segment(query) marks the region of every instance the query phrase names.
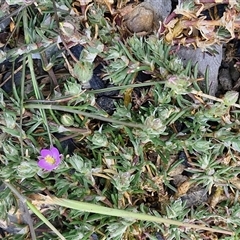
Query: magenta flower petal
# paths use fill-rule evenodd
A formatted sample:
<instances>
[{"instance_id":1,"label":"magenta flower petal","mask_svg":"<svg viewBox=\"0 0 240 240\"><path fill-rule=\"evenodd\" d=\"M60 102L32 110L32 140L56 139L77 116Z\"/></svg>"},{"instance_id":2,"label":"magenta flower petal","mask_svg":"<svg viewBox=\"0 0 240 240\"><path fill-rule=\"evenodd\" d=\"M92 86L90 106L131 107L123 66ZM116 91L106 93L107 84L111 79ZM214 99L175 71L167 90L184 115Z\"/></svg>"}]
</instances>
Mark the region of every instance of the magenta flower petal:
<instances>
[{"instance_id":1,"label":"magenta flower petal","mask_svg":"<svg viewBox=\"0 0 240 240\"><path fill-rule=\"evenodd\" d=\"M56 166L55 166L52 164L47 163L45 160L45 158L44 160L43 158L38 161L38 166L43 169L48 171L52 171Z\"/></svg>"},{"instance_id":2,"label":"magenta flower petal","mask_svg":"<svg viewBox=\"0 0 240 240\"><path fill-rule=\"evenodd\" d=\"M56 159L60 157L60 154L57 148L53 147L51 149L50 147L51 156Z\"/></svg>"},{"instance_id":3,"label":"magenta flower petal","mask_svg":"<svg viewBox=\"0 0 240 240\"><path fill-rule=\"evenodd\" d=\"M45 170L50 171L57 168L59 164L60 164L62 159L61 155L58 150L57 148L53 147L49 148L51 149L42 149L40 153L38 164L39 167L44 169Z\"/></svg>"},{"instance_id":4,"label":"magenta flower petal","mask_svg":"<svg viewBox=\"0 0 240 240\"><path fill-rule=\"evenodd\" d=\"M40 153L41 157L45 158L46 156L51 155L51 151L48 149L42 149Z\"/></svg>"}]
</instances>

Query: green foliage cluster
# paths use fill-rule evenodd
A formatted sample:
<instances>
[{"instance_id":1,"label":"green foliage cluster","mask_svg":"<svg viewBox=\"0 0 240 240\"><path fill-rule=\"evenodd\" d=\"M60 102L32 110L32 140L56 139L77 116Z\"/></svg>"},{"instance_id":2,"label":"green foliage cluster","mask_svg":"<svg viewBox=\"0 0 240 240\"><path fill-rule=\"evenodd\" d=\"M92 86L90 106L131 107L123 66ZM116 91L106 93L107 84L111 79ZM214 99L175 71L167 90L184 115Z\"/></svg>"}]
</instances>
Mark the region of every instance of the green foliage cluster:
<instances>
[{"instance_id":1,"label":"green foliage cluster","mask_svg":"<svg viewBox=\"0 0 240 240\"><path fill-rule=\"evenodd\" d=\"M20 87L13 85L13 93L8 93L0 89L0 107L1 111L0 124L0 179L3 184L0 193L0 218L6 218L7 211L18 208L18 200L3 183L7 181L17 188L21 195L33 200L38 194L51 195L62 198L87 202L110 207L114 209L126 209L132 212L140 212L170 219L221 227L233 232L240 227L239 219L239 186L232 181L238 177L240 168L239 159L240 146L239 131L239 111L235 106L239 95L235 92L228 92L223 99L213 99L206 94L197 97L196 92L200 94L205 90L199 87L197 66L192 67L190 62L186 67L171 50L171 46L154 36L142 37L132 36L126 39L121 39L121 35L113 31L114 27L103 17L107 8L95 4L88 14L89 27L82 36L89 41L75 68L75 78L68 73L58 79L61 91L52 91L49 101L44 93L45 85L39 81L33 66L32 55L35 51L36 41L40 41L42 48L37 50L46 53L49 47L56 44L51 42L57 35L53 30L56 23L51 23L49 29L39 29L53 11L49 1L41 19L34 15L35 5L26 6L22 14L15 18L23 23L26 44L16 56L16 51L7 52L7 56L12 60L19 56L23 58L23 74ZM66 239L86 239L96 236L100 239L135 239L139 236L154 240L163 235L167 239L201 239L203 234L200 230L176 228L176 226L135 220L129 214L129 219L108 216L54 206L46 205L44 214ZM174 185L172 172L181 165L190 176L189 180L194 186L198 186L208 194L214 194L217 188L222 188L227 198L219 203L211 212L205 204L189 207L179 194L179 190ZM51 172L45 172L38 167L37 162L40 149L54 144L65 157L59 168ZM89 70L99 57L104 65L104 80L112 83L115 87L99 90L86 90L83 85L89 80ZM121 97L115 103L115 112L110 116L96 104L97 94L111 90L118 90ZM34 222L34 228L39 235L37 239L58 239L52 232L46 231L38 232L43 223L39 220ZM51 68L63 64L63 58L57 58L58 52L50 58ZM137 82L137 75L143 71L152 77L146 83ZM99 39L93 38L95 24L99 24ZM188 159L179 158L179 151L188 153ZM60 20L64 19L68 13L60 8ZM26 235L13 236L6 239L26 239ZM26 81L24 71L29 71L32 81ZM68 154L71 143L75 148L74 154ZM59 1L59 5L69 7L69 3ZM234 239L226 236L218 239ZM110 29L112 36L105 35ZM83 66L89 67L86 74ZM128 94L129 88L135 95ZM126 100L128 95L132 100Z\"/></svg>"}]
</instances>

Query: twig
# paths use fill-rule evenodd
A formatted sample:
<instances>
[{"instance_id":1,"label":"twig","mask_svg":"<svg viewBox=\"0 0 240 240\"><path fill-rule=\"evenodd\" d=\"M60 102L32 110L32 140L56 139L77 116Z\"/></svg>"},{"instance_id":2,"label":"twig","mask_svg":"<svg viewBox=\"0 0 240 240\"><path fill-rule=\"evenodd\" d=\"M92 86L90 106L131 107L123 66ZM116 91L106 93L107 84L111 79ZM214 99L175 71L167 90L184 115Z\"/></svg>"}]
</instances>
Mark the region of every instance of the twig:
<instances>
[{"instance_id":1,"label":"twig","mask_svg":"<svg viewBox=\"0 0 240 240\"><path fill-rule=\"evenodd\" d=\"M4 183L18 198L22 204L24 209L24 211L26 218L25 217L27 224L28 224L32 239L35 240L37 239L36 236L33 224L30 213L29 214L29 209L27 207L26 201L27 202L26 198L21 195L15 187L13 187L13 185L6 181L4 181Z\"/></svg>"},{"instance_id":2,"label":"twig","mask_svg":"<svg viewBox=\"0 0 240 240\"><path fill-rule=\"evenodd\" d=\"M191 93L205 98L211 99L211 100L223 103L224 101L225 100L209 95L204 93L200 91L192 90L191 89ZM237 108L240 108L240 104L235 104L237 103L230 105Z\"/></svg>"},{"instance_id":3,"label":"twig","mask_svg":"<svg viewBox=\"0 0 240 240\"><path fill-rule=\"evenodd\" d=\"M60 30L59 29L60 25L59 23L59 19L57 13L57 9L56 5L55 0L52 0L53 4L54 13L55 19L58 29L58 33L65 48L75 62L79 62L78 61L71 51L70 50L66 43L65 42L63 35L62 35Z\"/></svg>"}]
</instances>

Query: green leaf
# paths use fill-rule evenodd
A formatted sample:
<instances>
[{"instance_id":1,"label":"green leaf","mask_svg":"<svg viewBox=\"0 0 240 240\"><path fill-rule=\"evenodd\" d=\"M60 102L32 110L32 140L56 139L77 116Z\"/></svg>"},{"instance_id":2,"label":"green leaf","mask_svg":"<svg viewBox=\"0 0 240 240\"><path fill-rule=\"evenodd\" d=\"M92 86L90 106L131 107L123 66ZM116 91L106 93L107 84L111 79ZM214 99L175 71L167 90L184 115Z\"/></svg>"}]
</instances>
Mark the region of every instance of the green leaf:
<instances>
[{"instance_id":1,"label":"green leaf","mask_svg":"<svg viewBox=\"0 0 240 240\"><path fill-rule=\"evenodd\" d=\"M239 92L233 91L230 91L226 92L223 98L223 101L225 105L230 106L236 103L239 97Z\"/></svg>"},{"instance_id":2,"label":"green leaf","mask_svg":"<svg viewBox=\"0 0 240 240\"><path fill-rule=\"evenodd\" d=\"M74 66L74 73L79 81L82 83L88 83L91 78L92 78L93 72L93 64L89 62L85 61L78 61Z\"/></svg>"}]
</instances>

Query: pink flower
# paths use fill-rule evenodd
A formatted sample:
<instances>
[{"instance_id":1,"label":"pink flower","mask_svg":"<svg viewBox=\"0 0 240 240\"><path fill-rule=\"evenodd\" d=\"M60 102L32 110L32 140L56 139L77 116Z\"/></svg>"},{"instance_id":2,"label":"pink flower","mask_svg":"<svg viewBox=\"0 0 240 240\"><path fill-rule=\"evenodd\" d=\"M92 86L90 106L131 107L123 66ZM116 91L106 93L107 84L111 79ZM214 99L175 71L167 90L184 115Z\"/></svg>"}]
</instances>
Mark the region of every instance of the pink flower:
<instances>
[{"instance_id":1,"label":"pink flower","mask_svg":"<svg viewBox=\"0 0 240 240\"><path fill-rule=\"evenodd\" d=\"M40 153L41 156L39 157L38 166L43 169L49 171L51 171L57 168L61 162L62 158L62 156L59 152L57 148L53 147L49 148L51 149L42 149Z\"/></svg>"}]
</instances>

